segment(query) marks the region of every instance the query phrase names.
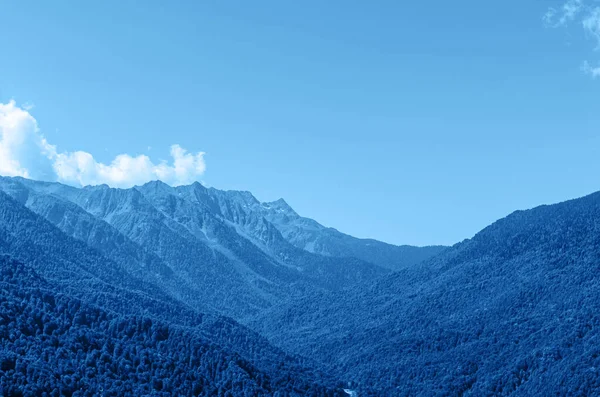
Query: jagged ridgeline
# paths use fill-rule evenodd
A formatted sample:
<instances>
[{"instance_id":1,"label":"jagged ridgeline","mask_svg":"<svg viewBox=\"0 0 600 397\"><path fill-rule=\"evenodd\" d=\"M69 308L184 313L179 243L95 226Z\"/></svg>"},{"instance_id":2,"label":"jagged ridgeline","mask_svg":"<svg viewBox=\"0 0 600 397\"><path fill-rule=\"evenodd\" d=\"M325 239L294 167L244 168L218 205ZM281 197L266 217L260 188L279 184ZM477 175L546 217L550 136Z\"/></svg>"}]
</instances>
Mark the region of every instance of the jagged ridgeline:
<instances>
[{"instance_id":1,"label":"jagged ridgeline","mask_svg":"<svg viewBox=\"0 0 600 397\"><path fill-rule=\"evenodd\" d=\"M2 281L0 324L0 384L2 395L135 395L304 395L327 396L347 395L340 386L347 385L345 377L333 376L322 370L323 365L307 357L288 354L237 321L248 323L269 308L324 291L341 291L389 273L392 268L413 267L421 258L437 254L442 248L394 247L380 243L381 257L394 259L365 261L358 249L339 257L341 242L361 246L367 243L311 222L304 238L321 242L313 244L300 243L289 232L292 223L297 235L307 221L281 202L262 204L247 192L227 192L205 188L199 184L174 188L156 181L134 189L113 189L103 186L78 189L54 183L37 182L19 178L0 178L0 246Z\"/></svg>"},{"instance_id":2,"label":"jagged ridgeline","mask_svg":"<svg viewBox=\"0 0 600 397\"><path fill-rule=\"evenodd\" d=\"M128 272L118 264L64 233L5 194L0 192L0 263L2 276L0 302L0 385L3 395L40 395L43 391L55 395L96 395L102 390L107 395L303 395L342 395L335 380L310 367L308 361L287 354L271 345L262 337L230 319L218 315L201 313L164 293L156 286Z\"/></svg>"},{"instance_id":3,"label":"jagged ridgeline","mask_svg":"<svg viewBox=\"0 0 600 397\"><path fill-rule=\"evenodd\" d=\"M132 189L111 189L105 186L76 188L15 178L0 178L0 247L2 271L0 384L4 395L30 395L41 389L55 395L85 395L103 390L108 395L346 395L357 392L359 396L463 396L600 395L600 208L600 193L567 202L513 213L453 247L396 247L343 235L296 214L283 200L261 204L250 193L209 190L198 184L175 188L156 182Z\"/></svg>"},{"instance_id":4,"label":"jagged ridgeline","mask_svg":"<svg viewBox=\"0 0 600 397\"><path fill-rule=\"evenodd\" d=\"M440 251L441 247L401 247L355 239L301 217L281 201L262 205L248 192L224 191L206 188L199 184L172 188L161 182L153 182L131 189L113 189L103 186L78 189L54 183L46 183L17 178L0 178L0 189L31 211L47 220L63 232L106 256L120 269L169 293L173 298L204 311L216 311L240 320L245 320L274 305L321 290L339 290L357 283L372 280L396 268L410 267L419 261ZM367 256L362 248L353 250L342 248L354 242L356 247L367 247L381 254L372 256L388 259L369 262L359 258ZM301 230L305 230L302 244L298 243ZM317 253L304 249L320 247Z\"/></svg>"}]
</instances>

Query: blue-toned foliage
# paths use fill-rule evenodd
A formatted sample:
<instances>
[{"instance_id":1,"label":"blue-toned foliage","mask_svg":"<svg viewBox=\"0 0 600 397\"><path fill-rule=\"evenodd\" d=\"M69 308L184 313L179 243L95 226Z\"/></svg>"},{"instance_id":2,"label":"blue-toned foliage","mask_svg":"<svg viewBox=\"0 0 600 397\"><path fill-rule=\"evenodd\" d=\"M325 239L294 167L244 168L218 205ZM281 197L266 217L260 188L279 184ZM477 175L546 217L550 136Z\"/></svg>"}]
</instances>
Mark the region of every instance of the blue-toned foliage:
<instances>
[{"instance_id":1,"label":"blue-toned foliage","mask_svg":"<svg viewBox=\"0 0 600 397\"><path fill-rule=\"evenodd\" d=\"M375 393L363 389L361 395L429 396L433 395L500 396L600 395L600 209L600 192L590 196L555 205L517 212L493 224L475 236L416 268L396 273L371 284L340 293L325 293L275 308L262 316L253 326L281 347L320 361L334 373L354 380L361 387L373 388Z\"/></svg>"},{"instance_id":2,"label":"blue-toned foliage","mask_svg":"<svg viewBox=\"0 0 600 397\"><path fill-rule=\"evenodd\" d=\"M289 395L340 396L343 392L317 385L307 374L289 372L275 367L267 372L262 371L240 356L212 343L195 330L139 316L123 316L86 304L78 299L53 291L53 287L36 274L34 269L0 255L0 393L4 396L81 396L108 395L112 396L139 395L167 396L178 395L226 396Z\"/></svg>"},{"instance_id":3,"label":"blue-toned foliage","mask_svg":"<svg viewBox=\"0 0 600 397\"><path fill-rule=\"evenodd\" d=\"M46 381L53 382L65 372L78 388L84 387L86 393L98 393L100 387L106 390L104 382L119 390L106 395L123 395L118 388L124 380L103 379L101 383L80 384L82 373L77 371L84 358L79 352L82 345L71 347L70 343L84 334L106 339L102 343L129 343L132 349L144 349L164 357L166 370L161 373L165 382L177 374L181 377L193 370L189 363L190 355L199 353L193 349L212 346L206 354L209 360L213 350L219 351L220 360L208 375L203 370L186 381L179 378L173 387L179 395L193 395L198 381L203 386L202 393L220 395L226 392L238 394L241 386L235 383L237 367L261 377L253 385L244 381L251 395L284 395L288 394L340 395L340 390L330 386L337 384L334 379L310 368L311 363L306 360L288 355L270 345L265 339L230 319L209 313L201 313L163 291L159 286L139 277L125 266L106 258L97 251L70 237L5 194L0 192L0 252L19 259L13 262L3 257L2 268L5 280L3 286L4 309L1 318L6 322L1 339L4 344L1 350L8 371L22 368L12 368L12 362L20 353L22 364L33 360L28 352L48 351L42 373L50 379L20 377L16 372L6 372L1 384L5 394L26 390L25 396L33 390L24 387L47 389ZM148 389L147 380L133 377L125 390L130 395L157 393L156 389ZM68 346L72 354L65 357L56 355L61 344ZM139 335L140 324L156 324L154 328ZM64 303L58 306L44 306L44 299ZM111 367L119 376L128 367ZM46 336L46 332L57 335L54 339ZM116 334L110 324L116 324ZM83 345L95 351L97 347ZM110 318L109 322L96 320Z\"/></svg>"},{"instance_id":4,"label":"blue-toned foliage","mask_svg":"<svg viewBox=\"0 0 600 397\"><path fill-rule=\"evenodd\" d=\"M2 269L0 308L0 385L4 394L89 393L144 395L344 395L340 382L364 396L463 396L600 395L600 193L563 203L514 213L451 248L432 247L422 250L354 239L298 216L284 202L260 203L248 192L224 192L195 185L172 188L159 182L124 190L103 186L80 189L13 178L0 178L0 249Z\"/></svg>"}]
</instances>

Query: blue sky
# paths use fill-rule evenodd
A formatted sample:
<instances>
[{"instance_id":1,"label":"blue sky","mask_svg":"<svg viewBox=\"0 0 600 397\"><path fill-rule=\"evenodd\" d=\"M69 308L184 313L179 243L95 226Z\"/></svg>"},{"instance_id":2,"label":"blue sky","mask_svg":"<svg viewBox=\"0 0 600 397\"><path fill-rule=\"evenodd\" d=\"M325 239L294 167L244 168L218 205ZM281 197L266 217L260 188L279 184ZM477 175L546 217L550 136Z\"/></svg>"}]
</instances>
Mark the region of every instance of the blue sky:
<instances>
[{"instance_id":1,"label":"blue sky","mask_svg":"<svg viewBox=\"0 0 600 397\"><path fill-rule=\"evenodd\" d=\"M177 158L195 171L179 175L175 165L147 172L180 184L196 178L216 188L250 190L263 202L283 197L300 213L359 237L371 237L398 244L450 244L468 238L491 222L515 210L577 197L600 189L599 79L593 77L600 58L600 23L595 18L593 1L502 2L460 1L449 2L347 1L104 1L100 2L0 0L0 23L3 27L3 43L0 53L0 102L29 113L54 151L81 169L82 160L71 153L91 153L94 164L110 164L117 155L127 153L126 162L141 155L150 168L169 160L172 144L189 151Z\"/></svg>"}]
</instances>

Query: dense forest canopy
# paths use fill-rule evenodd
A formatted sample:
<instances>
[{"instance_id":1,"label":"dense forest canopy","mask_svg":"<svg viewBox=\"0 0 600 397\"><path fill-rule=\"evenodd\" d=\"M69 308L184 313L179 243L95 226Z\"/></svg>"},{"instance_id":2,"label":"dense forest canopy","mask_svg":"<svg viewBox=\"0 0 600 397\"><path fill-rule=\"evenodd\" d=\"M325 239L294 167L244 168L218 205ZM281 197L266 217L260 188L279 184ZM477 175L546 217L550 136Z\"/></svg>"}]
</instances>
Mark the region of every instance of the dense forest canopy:
<instances>
[{"instance_id":1,"label":"dense forest canopy","mask_svg":"<svg viewBox=\"0 0 600 397\"><path fill-rule=\"evenodd\" d=\"M368 396L594 395L600 393L600 352L596 346L600 321L600 193L567 202L513 213L453 247L430 247L420 250L366 243L318 226L296 214L285 202L259 203L248 192L225 192L194 185L175 188L156 182L132 189L111 189L105 186L79 189L17 178L0 178L0 387L3 395L97 395ZM348 257L335 256L349 244ZM366 251L378 258L369 263ZM388 261L399 255L393 266Z\"/></svg>"}]
</instances>

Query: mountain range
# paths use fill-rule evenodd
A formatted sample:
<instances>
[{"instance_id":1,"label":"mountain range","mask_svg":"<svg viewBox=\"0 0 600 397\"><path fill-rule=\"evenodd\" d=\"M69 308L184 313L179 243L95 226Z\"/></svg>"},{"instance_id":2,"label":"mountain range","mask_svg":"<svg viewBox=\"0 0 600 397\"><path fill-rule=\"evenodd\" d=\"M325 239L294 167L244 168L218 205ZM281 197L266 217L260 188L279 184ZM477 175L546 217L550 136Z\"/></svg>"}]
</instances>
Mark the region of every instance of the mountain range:
<instances>
[{"instance_id":1,"label":"mountain range","mask_svg":"<svg viewBox=\"0 0 600 397\"><path fill-rule=\"evenodd\" d=\"M129 189L112 189L105 185L78 189L55 183L44 183L18 178L0 178L0 190L68 235L105 255L135 276L155 285L173 297L197 309L215 312L244 320L275 304L321 290L336 290L386 274L392 269L411 266L426 257L438 253L444 247L399 247L381 243L370 247L366 242L324 227L314 221L300 217L281 200L274 203L261 203L248 192L210 190L198 183L174 188L158 181ZM296 237L305 229L303 240L318 242L321 251L338 252L339 256L316 253L297 247L297 238L284 237L293 223ZM377 261L369 262L359 258L367 252L379 252ZM343 255L342 246L357 246Z\"/></svg>"},{"instance_id":2,"label":"mountain range","mask_svg":"<svg viewBox=\"0 0 600 397\"><path fill-rule=\"evenodd\" d=\"M496 222L469 239L414 267L388 275L362 286L342 292L325 292L277 307L263 313L252 326L281 348L315 359L330 373L341 374L357 384L360 395L439 396L588 396L600 394L600 351L598 345L600 338L600 192L579 199L514 213Z\"/></svg>"},{"instance_id":3,"label":"mountain range","mask_svg":"<svg viewBox=\"0 0 600 397\"><path fill-rule=\"evenodd\" d=\"M389 273L391 268L350 256L323 255L300 248L284 237L279 228L292 218L305 220L288 207L285 212L274 205L258 202L250 193L208 189L199 184L174 188L158 181L130 189L112 189L107 186L75 188L55 183L0 177L0 252L7 279L4 283L3 332L10 337L4 340L1 379L14 378L34 358L15 346L19 340L31 350L47 352L37 374L21 373L20 380L4 391L8 396L23 390L40 390L40 381L59 393L76 393L95 385L116 394L146 392L146 387L130 377L118 382L112 379L122 368L109 367L99 384L99 373L83 382L80 373L76 380L66 385L53 379L56 368L80 368L79 355L61 357L47 345L51 336L67 350L81 348L81 343L71 340L92 335L110 348L117 342L134 352L142 350L153 355L171 353L152 336L155 332L144 320L176 336L176 344L187 339L215 347L203 353L208 361L206 371L193 381L167 387L159 380L153 392L184 393L201 388L203 396L226 391L251 395L340 395L339 380L322 371L309 358L287 354L241 323L248 322L265 310L291 300L323 291L339 291ZM185 377L188 356L169 357L166 367L176 368ZM400 255L389 266L414 266L418 256ZM135 330L125 335L108 327L113 321ZM237 365L242 368L229 373L209 368L219 362L226 367ZM104 353L98 341L95 346L85 346L88 355L96 356ZM353 238L315 224L327 235L340 235L349 243ZM435 255L442 247L424 247L422 255ZM45 324L52 320L59 325L46 336ZM81 313L89 313L94 320L78 323ZM198 354L189 343L184 349L188 355ZM38 321L23 313L40 311ZM63 306L47 305L48 301L65 300ZM16 311L13 306L25 298L30 299ZM397 250L395 246L382 244L380 250ZM124 365L132 366L136 359L129 357ZM156 377L149 369L145 377Z\"/></svg>"},{"instance_id":4,"label":"mountain range","mask_svg":"<svg viewBox=\"0 0 600 397\"><path fill-rule=\"evenodd\" d=\"M59 395L70 395L82 388L89 392L105 386L98 385L89 389L98 377L104 377L101 383L110 388L110 395L137 395L141 385L134 375L140 371L135 365L141 358L135 355L144 349L160 357L168 353L168 365L172 368L185 366L203 345L211 346L203 364L208 367L195 381L209 383L211 387L202 387L202 395L211 395L238 389L251 395L257 390L269 395L278 391L301 396L309 389L316 395L342 395L334 386L333 380L306 366L307 360L292 356L272 346L259 335L229 318L193 309L183 301L175 299L152 283L80 241L69 236L4 193L0 192L0 249L3 274L0 331L3 336L0 352L0 383L3 395L28 395L22 390L56 390ZM80 368L89 356L96 357L103 353L104 343L113 361L116 347L121 346L120 353L131 350L121 359L125 372L113 362L104 373L92 372L75 384L61 382L62 376L72 375L72 368ZM277 380L278 385L252 385L230 386L234 379L221 372L236 365L244 367L233 371L244 377L258 376L263 381ZM172 386L157 395L171 395L176 392L189 393L191 389ZM83 342L91 336L103 339L102 344ZM30 362L36 362L38 372L29 374ZM23 379L17 386L8 379ZM12 391L4 385L21 387ZM190 340L197 340L198 346L190 345ZM164 374L158 379L164 381L169 377ZM147 371L157 370L153 363ZM169 336L156 338L155 333ZM48 329L49 322L57 323ZM330 384L320 386L322 380ZM64 355L55 350L64 349ZM35 316L26 315L31 311ZM210 381L211 377L220 382Z\"/></svg>"},{"instance_id":5,"label":"mountain range","mask_svg":"<svg viewBox=\"0 0 600 397\"><path fill-rule=\"evenodd\" d=\"M0 192L0 395L29 395L49 391L49 395L92 395L102 389L106 395L361 396L467 396L600 395L600 386L600 208L600 193L553 205L513 213L452 247L407 247L354 238L298 215L283 199L263 204L247 192L223 191L196 184L174 188L157 181L126 190L100 186L75 188L59 184L1 177Z\"/></svg>"}]
</instances>

